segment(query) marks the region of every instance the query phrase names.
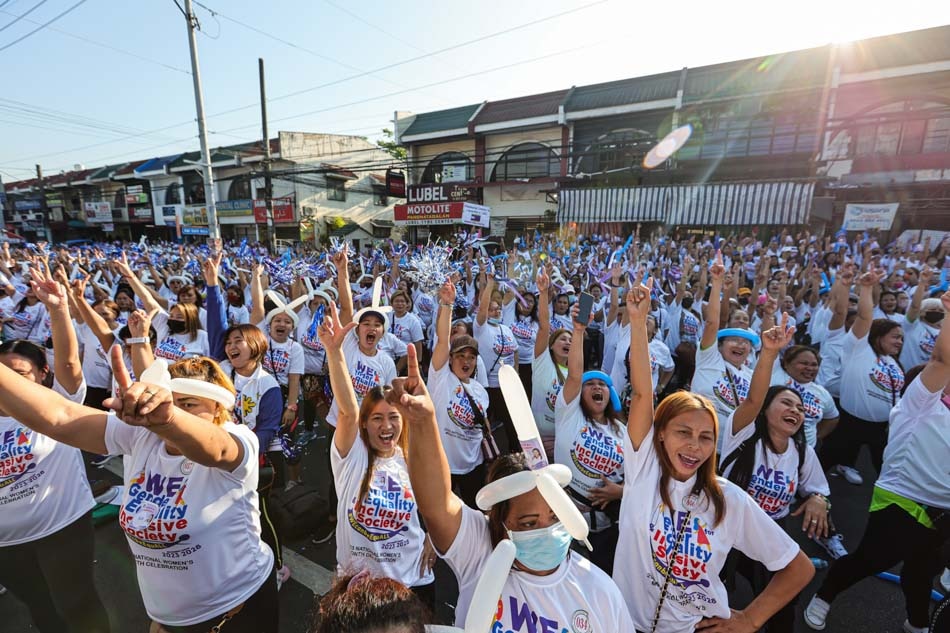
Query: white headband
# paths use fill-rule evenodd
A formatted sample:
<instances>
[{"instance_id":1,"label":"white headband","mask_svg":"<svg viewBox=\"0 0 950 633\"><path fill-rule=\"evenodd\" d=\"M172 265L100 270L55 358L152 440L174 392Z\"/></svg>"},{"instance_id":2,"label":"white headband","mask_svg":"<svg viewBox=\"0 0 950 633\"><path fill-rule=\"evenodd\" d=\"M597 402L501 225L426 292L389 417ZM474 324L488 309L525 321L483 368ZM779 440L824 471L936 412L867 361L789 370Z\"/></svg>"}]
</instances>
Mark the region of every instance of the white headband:
<instances>
[{"instance_id":1,"label":"white headband","mask_svg":"<svg viewBox=\"0 0 950 633\"><path fill-rule=\"evenodd\" d=\"M173 394L186 395L209 399L217 402L230 411L235 405L235 394L222 386L200 380L187 378L175 378L170 380L170 389Z\"/></svg>"},{"instance_id":2,"label":"white headband","mask_svg":"<svg viewBox=\"0 0 950 633\"><path fill-rule=\"evenodd\" d=\"M169 283L173 281L179 281L187 285L193 285L193 280L190 275L184 274L182 275L175 275L168 277L166 281Z\"/></svg>"},{"instance_id":3,"label":"white headband","mask_svg":"<svg viewBox=\"0 0 950 633\"><path fill-rule=\"evenodd\" d=\"M277 307L271 310L265 317L265 323L269 324L273 318L282 313L287 314L293 322L294 328L298 326L299 322L299 318L294 309L309 300L309 295L303 295L285 305L278 294L272 290L267 290L266 294Z\"/></svg>"}]
</instances>

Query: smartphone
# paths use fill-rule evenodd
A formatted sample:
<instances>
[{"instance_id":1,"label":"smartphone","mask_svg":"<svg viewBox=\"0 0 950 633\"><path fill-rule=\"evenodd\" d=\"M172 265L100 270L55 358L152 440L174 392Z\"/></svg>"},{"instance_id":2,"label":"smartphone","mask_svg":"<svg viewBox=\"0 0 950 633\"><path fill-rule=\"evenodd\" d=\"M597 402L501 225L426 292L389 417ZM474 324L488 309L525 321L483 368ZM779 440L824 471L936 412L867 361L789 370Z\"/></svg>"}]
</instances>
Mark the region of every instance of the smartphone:
<instances>
[{"instance_id":1,"label":"smartphone","mask_svg":"<svg viewBox=\"0 0 950 633\"><path fill-rule=\"evenodd\" d=\"M579 310L577 315L576 322L580 323L586 326L590 321L591 313L593 305L594 299L592 295L587 293L582 292L579 296L578 301Z\"/></svg>"}]
</instances>

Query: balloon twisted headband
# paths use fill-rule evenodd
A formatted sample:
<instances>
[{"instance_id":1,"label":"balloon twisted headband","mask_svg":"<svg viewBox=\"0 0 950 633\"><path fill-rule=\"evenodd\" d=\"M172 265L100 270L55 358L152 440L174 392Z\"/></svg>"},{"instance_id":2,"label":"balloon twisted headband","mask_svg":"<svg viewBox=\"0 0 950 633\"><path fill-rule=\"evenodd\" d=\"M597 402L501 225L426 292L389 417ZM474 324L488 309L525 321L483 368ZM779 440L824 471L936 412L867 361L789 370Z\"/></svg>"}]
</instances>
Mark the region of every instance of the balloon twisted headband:
<instances>
[{"instance_id":1,"label":"balloon twisted headband","mask_svg":"<svg viewBox=\"0 0 950 633\"><path fill-rule=\"evenodd\" d=\"M140 382L152 384L163 388L175 394L186 395L213 400L228 409L233 409L235 402L235 395L227 389L218 385L200 380L188 378L171 378L167 363L164 359L156 359L141 375Z\"/></svg>"}]
</instances>

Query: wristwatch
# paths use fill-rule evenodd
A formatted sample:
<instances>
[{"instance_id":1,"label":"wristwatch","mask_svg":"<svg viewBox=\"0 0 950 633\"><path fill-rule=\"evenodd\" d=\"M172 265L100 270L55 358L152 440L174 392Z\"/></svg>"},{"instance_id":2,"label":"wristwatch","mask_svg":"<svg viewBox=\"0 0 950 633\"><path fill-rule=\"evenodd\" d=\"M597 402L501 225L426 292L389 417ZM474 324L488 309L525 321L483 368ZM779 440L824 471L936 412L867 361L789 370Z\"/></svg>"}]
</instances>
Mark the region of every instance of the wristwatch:
<instances>
[{"instance_id":1,"label":"wristwatch","mask_svg":"<svg viewBox=\"0 0 950 633\"><path fill-rule=\"evenodd\" d=\"M150 342L147 337L133 337L125 339L126 344L130 345L139 344L146 344Z\"/></svg>"}]
</instances>

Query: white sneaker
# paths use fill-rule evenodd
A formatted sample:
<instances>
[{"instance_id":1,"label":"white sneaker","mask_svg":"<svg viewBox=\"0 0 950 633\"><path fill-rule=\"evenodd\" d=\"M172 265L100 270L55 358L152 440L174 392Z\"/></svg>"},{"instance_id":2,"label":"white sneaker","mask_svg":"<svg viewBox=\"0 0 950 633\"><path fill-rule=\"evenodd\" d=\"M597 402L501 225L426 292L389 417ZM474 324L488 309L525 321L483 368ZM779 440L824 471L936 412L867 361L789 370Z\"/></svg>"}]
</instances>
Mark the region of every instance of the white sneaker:
<instances>
[{"instance_id":1,"label":"white sneaker","mask_svg":"<svg viewBox=\"0 0 950 633\"><path fill-rule=\"evenodd\" d=\"M843 544L843 535L839 533L826 537L813 537L813 540L825 550L832 559L838 559L848 554L847 550Z\"/></svg>"},{"instance_id":2,"label":"white sneaker","mask_svg":"<svg viewBox=\"0 0 950 633\"><path fill-rule=\"evenodd\" d=\"M863 484L863 479L857 470L852 467L841 465L836 465L832 470L832 474L839 474L845 478L850 483L854 485L859 485Z\"/></svg>"},{"instance_id":3,"label":"white sneaker","mask_svg":"<svg viewBox=\"0 0 950 633\"><path fill-rule=\"evenodd\" d=\"M950 569L945 568L941 576L940 580L940 584L946 594L950 594Z\"/></svg>"},{"instance_id":4,"label":"white sneaker","mask_svg":"<svg viewBox=\"0 0 950 633\"><path fill-rule=\"evenodd\" d=\"M905 633L929 633L930 630L929 627L916 627L910 624L908 620L905 620L903 624L902 629Z\"/></svg>"},{"instance_id":5,"label":"white sneaker","mask_svg":"<svg viewBox=\"0 0 950 633\"><path fill-rule=\"evenodd\" d=\"M815 594L804 611L804 620L809 627L815 630L824 630L826 626L826 619L830 608L830 604L821 599Z\"/></svg>"}]
</instances>

